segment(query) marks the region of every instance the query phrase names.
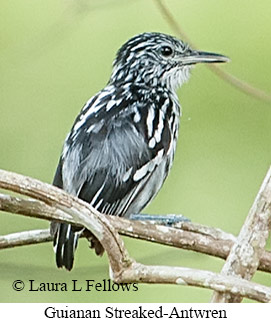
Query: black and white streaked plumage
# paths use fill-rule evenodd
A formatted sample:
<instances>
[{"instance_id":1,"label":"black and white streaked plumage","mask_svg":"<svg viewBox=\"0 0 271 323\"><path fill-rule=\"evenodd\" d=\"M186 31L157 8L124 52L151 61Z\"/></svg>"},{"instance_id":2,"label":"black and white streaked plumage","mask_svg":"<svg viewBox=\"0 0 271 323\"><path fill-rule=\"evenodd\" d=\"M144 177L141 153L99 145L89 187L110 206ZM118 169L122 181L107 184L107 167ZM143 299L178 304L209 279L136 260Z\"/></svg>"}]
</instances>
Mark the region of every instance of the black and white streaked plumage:
<instances>
[{"instance_id":1,"label":"black and white streaked plumage","mask_svg":"<svg viewBox=\"0 0 271 323\"><path fill-rule=\"evenodd\" d=\"M120 48L114 61L112 74L106 87L91 98L85 105L76 119L72 128L65 141L61 157L58 165L53 184L86 201L102 213L120 216L128 216L134 213L139 213L154 197L160 189L172 165L178 135L179 121L181 113L180 107L176 93L176 89L188 80L191 67L198 62L227 62L227 58L221 55L196 51L192 50L187 44L171 36L159 33L143 33L132 38ZM57 266L71 270L73 265L74 253L81 228L65 224L52 223L51 229L54 235L54 242ZM91 242L97 254L101 254L103 249L94 236Z\"/></svg>"}]
</instances>

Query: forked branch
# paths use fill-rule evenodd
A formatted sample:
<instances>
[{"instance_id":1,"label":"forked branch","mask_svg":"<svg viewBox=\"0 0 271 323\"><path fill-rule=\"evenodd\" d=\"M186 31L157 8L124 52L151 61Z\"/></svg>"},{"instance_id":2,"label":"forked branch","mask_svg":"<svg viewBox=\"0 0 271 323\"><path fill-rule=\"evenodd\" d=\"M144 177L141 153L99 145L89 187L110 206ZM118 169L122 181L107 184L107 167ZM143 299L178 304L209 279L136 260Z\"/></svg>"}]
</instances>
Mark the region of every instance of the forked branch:
<instances>
[{"instance_id":1,"label":"forked branch","mask_svg":"<svg viewBox=\"0 0 271 323\"><path fill-rule=\"evenodd\" d=\"M76 198L53 186L28 177L0 170L0 188L25 195L31 198L14 197L4 194L0 194L0 210L37 217L52 221L58 221L82 225L95 234L107 252L111 269L111 276L117 282L165 283L196 286L213 289L218 292L228 292L234 295L246 297L263 302L271 301L271 289L267 287L238 278L206 271L180 267L160 266L148 266L141 264L130 258L121 238L117 232L138 238L171 245L176 245L178 240L183 241L178 245L191 249L194 242L198 241L198 251L206 249L212 238L225 244L224 252L228 252L235 239L232 235L224 233L217 229L211 229L203 226L186 223L182 224L180 229L165 227L153 224L107 216L99 213L83 201ZM42 234L42 239L36 239L36 243L45 240L50 240L49 231L30 233L14 234L0 237L0 248L10 247L17 240L16 245L20 244L20 239L29 243L33 237ZM263 253L260 266L270 272L270 253ZM189 234L192 237L189 244ZM190 227L190 231L185 229ZM213 254L214 250L208 254Z\"/></svg>"}]
</instances>

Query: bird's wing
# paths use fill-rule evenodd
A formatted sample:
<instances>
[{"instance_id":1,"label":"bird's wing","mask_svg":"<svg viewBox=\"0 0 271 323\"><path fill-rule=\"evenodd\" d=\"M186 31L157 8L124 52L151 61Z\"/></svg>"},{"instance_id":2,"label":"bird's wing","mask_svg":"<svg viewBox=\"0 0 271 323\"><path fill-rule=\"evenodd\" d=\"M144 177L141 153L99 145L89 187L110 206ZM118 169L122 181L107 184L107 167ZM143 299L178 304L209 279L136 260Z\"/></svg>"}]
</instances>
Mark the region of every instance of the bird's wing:
<instances>
[{"instance_id":1,"label":"bird's wing","mask_svg":"<svg viewBox=\"0 0 271 323\"><path fill-rule=\"evenodd\" d=\"M53 181L53 185L60 188L63 188L62 175L62 158L60 158L55 174Z\"/></svg>"},{"instance_id":2,"label":"bird's wing","mask_svg":"<svg viewBox=\"0 0 271 323\"><path fill-rule=\"evenodd\" d=\"M92 98L82 110L65 142L61 162L56 174L56 183L63 182L63 189L75 195L88 202L101 212L109 214L124 215L128 212L135 211L139 212L159 190L165 178L165 169L169 167L167 155L171 140L168 123L162 120L159 111L155 113L156 104L150 98L140 101L139 94L135 91L130 90L128 96L124 89L118 89L119 93L109 86ZM165 168L162 175L157 173L157 167L162 163ZM151 138L157 139L154 145ZM155 171L158 178L154 178ZM135 201L140 197L140 201Z\"/></svg>"}]
</instances>

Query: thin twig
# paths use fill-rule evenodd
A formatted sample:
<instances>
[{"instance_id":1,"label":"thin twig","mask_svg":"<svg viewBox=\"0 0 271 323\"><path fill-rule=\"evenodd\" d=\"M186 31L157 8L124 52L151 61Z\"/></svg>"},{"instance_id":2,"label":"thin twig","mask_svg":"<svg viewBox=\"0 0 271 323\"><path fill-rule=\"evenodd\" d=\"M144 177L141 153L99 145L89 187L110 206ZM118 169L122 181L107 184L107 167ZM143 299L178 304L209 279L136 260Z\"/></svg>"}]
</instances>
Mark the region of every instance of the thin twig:
<instances>
[{"instance_id":1,"label":"thin twig","mask_svg":"<svg viewBox=\"0 0 271 323\"><path fill-rule=\"evenodd\" d=\"M267 93L264 91L253 86L247 82L244 81L223 70L216 65L207 64L207 68L208 68L219 76L223 80L227 82L236 88L244 93L253 97L269 103L271 102L271 94ZM181 38L187 42L195 49L199 47L194 43L193 43L187 35L182 29L168 8L163 2L162 0L154 0L154 2L157 6L162 15L177 35Z\"/></svg>"},{"instance_id":2,"label":"thin twig","mask_svg":"<svg viewBox=\"0 0 271 323\"><path fill-rule=\"evenodd\" d=\"M0 250L2 249L13 248L19 246L23 246L41 243L52 241L52 237L49 229L41 229L39 230L34 230L18 232L9 234L2 236L0 236Z\"/></svg>"}]
</instances>

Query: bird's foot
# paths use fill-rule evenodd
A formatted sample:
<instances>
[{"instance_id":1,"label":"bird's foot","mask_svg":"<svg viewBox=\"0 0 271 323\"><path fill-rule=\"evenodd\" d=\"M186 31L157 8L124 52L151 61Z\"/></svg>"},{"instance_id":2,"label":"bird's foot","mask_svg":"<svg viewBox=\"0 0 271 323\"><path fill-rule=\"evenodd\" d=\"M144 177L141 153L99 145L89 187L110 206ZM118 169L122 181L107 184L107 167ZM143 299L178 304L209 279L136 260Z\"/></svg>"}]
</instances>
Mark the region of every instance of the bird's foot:
<instances>
[{"instance_id":1,"label":"bird's foot","mask_svg":"<svg viewBox=\"0 0 271 323\"><path fill-rule=\"evenodd\" d=\"M163 215L142 214L141 214L132 214L127 218L131 220L144 221L148 221L152 223L162 225L169 226L173 226L181 222L190 222L191 220L187 218L182 215L171 214Z\"/></svg>"}]
</instances>

